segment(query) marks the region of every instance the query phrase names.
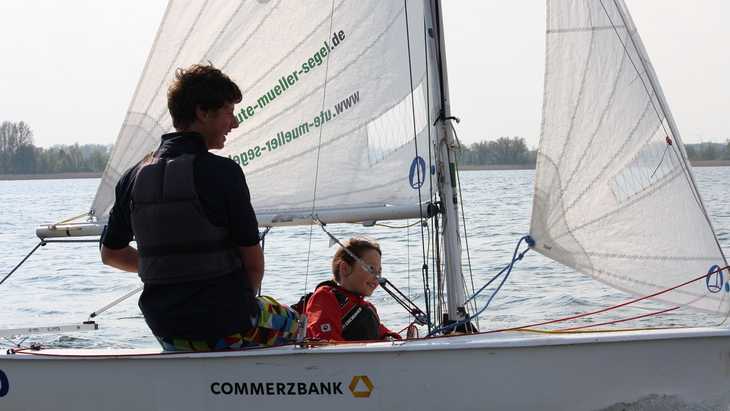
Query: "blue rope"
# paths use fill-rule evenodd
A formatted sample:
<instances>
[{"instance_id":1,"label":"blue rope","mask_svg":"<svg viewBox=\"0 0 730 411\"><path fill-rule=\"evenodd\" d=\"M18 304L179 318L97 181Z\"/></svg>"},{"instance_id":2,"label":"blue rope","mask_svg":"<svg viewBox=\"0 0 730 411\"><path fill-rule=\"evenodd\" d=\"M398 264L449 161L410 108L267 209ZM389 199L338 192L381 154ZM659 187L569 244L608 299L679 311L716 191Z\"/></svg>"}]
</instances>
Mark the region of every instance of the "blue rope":
<instances>
[{"instance_id":1,"label":"blue rope","mask_svg":"<svg viewBox=\"0 0 730 411\"><path fill-rule=\"evenodd\" d=\"M511 262L470 297L465 301L464 305L476 297L493 282L503 274L504 275L500 283L492 293L484 306L476 313L466 318L436 329L429 333L427 337L431 336L437 333L442 333L468 323L473 319L482 314L488 307L494 298L508 279L516 262L522 260L524 256L535 244L534 240L529 235L521 237L515 248ZM523 241L530 247L520 253L518 253L521 245Z\"/></svg>"}]
</instances>

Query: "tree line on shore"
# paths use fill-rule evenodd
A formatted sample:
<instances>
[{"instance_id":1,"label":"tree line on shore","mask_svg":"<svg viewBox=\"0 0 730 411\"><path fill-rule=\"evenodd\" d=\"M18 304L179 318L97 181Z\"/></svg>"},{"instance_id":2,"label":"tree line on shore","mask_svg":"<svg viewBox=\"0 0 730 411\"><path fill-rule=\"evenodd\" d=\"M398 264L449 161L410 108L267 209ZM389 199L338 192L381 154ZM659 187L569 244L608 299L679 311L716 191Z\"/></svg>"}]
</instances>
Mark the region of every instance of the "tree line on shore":
<instances>
[{"instance_id":1,"label":"tree line on shore","mask_svg":"<svg viewBox=\"0 0 730 411\"><path fill-rule=\"evenodd\" d=\"M535 165L537 155L537 151L529 149L523 137L501 137L495 140L483 141L466 146L462 146L457 152L457 159L460 165L474 166L487 165ZM686 144L685 146L689 160L694 161L730 160L730 138L724 143L718 143L706 142L694 144Z\"/></svg>"},{"instance_id":2,"label":"tree line on shore","mask_svg":"<svg viewBox=\"0 0 730 411\"><path fill-rule=\"evenodd\" d=\"M5 121L0 126L0 174L48 174L74 172L99 172L103 171L109 158L111 150L111 145L101 145L93 144L81 145L77 143L72 145L57 145L47 148L34 146L32 131L27 123L21 121L16 123Z\"/></svg>"},{"instance_id":3,"label":"tree line on shore","mask_svg":"<svg viewBox=\"0 0 730 411\"><path fill-rule=\"evenodd\" d=\"M33 134L28 124L22 121L16 123L5 121L0 126L0 174L47 174L73 172L99 172L103 171L111 153L111 145L86 144L56 145L49 148L36 147L33 142ZM473 166L492 165L534 165L536 161L536 150L529 149L523 137L501 137L495 140L486 140L460 147L457 151L457 158L459 165ZM724 144L707 142L695 144L689 144L685 146L690 160L695 161L718 160L730 160L730 138Z\"/></svg>"}]
</instances>

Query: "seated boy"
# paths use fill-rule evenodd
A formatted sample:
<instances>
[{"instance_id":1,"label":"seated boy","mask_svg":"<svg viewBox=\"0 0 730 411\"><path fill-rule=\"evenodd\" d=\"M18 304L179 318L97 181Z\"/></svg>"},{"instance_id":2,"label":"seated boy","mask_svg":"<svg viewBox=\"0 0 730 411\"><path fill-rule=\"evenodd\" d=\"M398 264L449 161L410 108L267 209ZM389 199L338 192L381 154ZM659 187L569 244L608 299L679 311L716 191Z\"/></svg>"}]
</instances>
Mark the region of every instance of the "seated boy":
<instances>
[{"instance_id":1,"label":"seated boy","mask_svg":"<svg viewBox=\"0 0 730 411\"><path fill-rule=\"evenodd\" d=\"M305 313L307 317L307 338L340 341L384 340L388 338L401 339L399 335L382 326L375 307L364 298L370 296L378 286L381 270L381 249L377 242L360 238L352 238L341 246L333 257L332 268L334 279L319 284L314 292L306 303Z\"/></svg>"}]
</instances>

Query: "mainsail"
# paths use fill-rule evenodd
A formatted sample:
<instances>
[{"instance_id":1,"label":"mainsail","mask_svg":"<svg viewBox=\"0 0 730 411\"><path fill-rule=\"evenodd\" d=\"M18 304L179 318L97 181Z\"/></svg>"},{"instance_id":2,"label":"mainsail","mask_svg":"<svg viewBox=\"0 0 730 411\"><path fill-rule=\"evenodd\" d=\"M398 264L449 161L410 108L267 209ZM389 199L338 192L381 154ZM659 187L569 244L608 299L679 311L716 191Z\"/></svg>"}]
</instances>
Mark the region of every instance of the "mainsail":
<instances>
[{"instance_id":1,"label":"mainsail","mask_svg":"<svg viewBox=\"0 0 730 411\"><path fill-rule=\"evenodd\" d=\"M216 154L227 156L240 165L245 173L257 215L284 221L297 213L317 214L325 210L372 209L380 218L417 217L421 201L418 190L428 176L430 162L429 147L440 100L433 39L423 34L432 22L430 5L422 1L392 2L352 0L320 0L289 2L281 0L235 1L173 1L169 4L91 209L101 221L108 215L114 199L114 187L123 172L156 148L161 134L174 131L167 111L166 92L177 68L210 61L237 82L244 94L244 101L235 108L240 126L229 134L226 147Z\"/></svg>"},{"instance_id":2,"label":"mainsail","mask_svg":"<svg viewBox=\"0 0 730 411\"><path fill-rule=\"evenodd\" d=\"M545 87L542 135L539 148L531 230L538 252L620 289L641 295L653 294L673 287L711 271L713 266L723 267L727 265L696 187L683 145L649 59L626 7L622 0L578 1L548 0ZM727 315L729 309L728 290L721 275L710 275L706 280L697 281L657 297L663 301Z\"/></svg>"}]
</instances>

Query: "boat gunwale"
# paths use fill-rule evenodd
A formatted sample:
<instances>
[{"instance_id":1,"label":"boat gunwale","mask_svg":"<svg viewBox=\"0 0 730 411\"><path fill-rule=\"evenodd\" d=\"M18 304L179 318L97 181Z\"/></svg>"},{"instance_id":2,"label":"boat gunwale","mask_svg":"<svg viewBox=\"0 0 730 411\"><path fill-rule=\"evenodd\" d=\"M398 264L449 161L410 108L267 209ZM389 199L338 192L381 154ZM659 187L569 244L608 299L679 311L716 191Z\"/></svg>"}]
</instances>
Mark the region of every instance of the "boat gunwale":
<instances>
[{"instance_id":1,"label":"boat gunwale","mask_svg":"<svg viewBox=\"0 0 730 411\"><path fill-rule=\"evenodd\" d=\"M340 343L312 346L289 345L277 347L267 347L228 351L202 352L166 352L156 349L58 349L24 350L13 353L0 353L0 360L73 360L174 359L199 359L302 355L317 355L363 353L392 353L489 349L497 350L631 342L653 342L677 339L718 338L730 338L730 328L714 327L688 327L680 328L602 332L562 333L537 333L526 331L508 331L412 340L404 340L388 342Z\"/></svg>"}]
</instances>

